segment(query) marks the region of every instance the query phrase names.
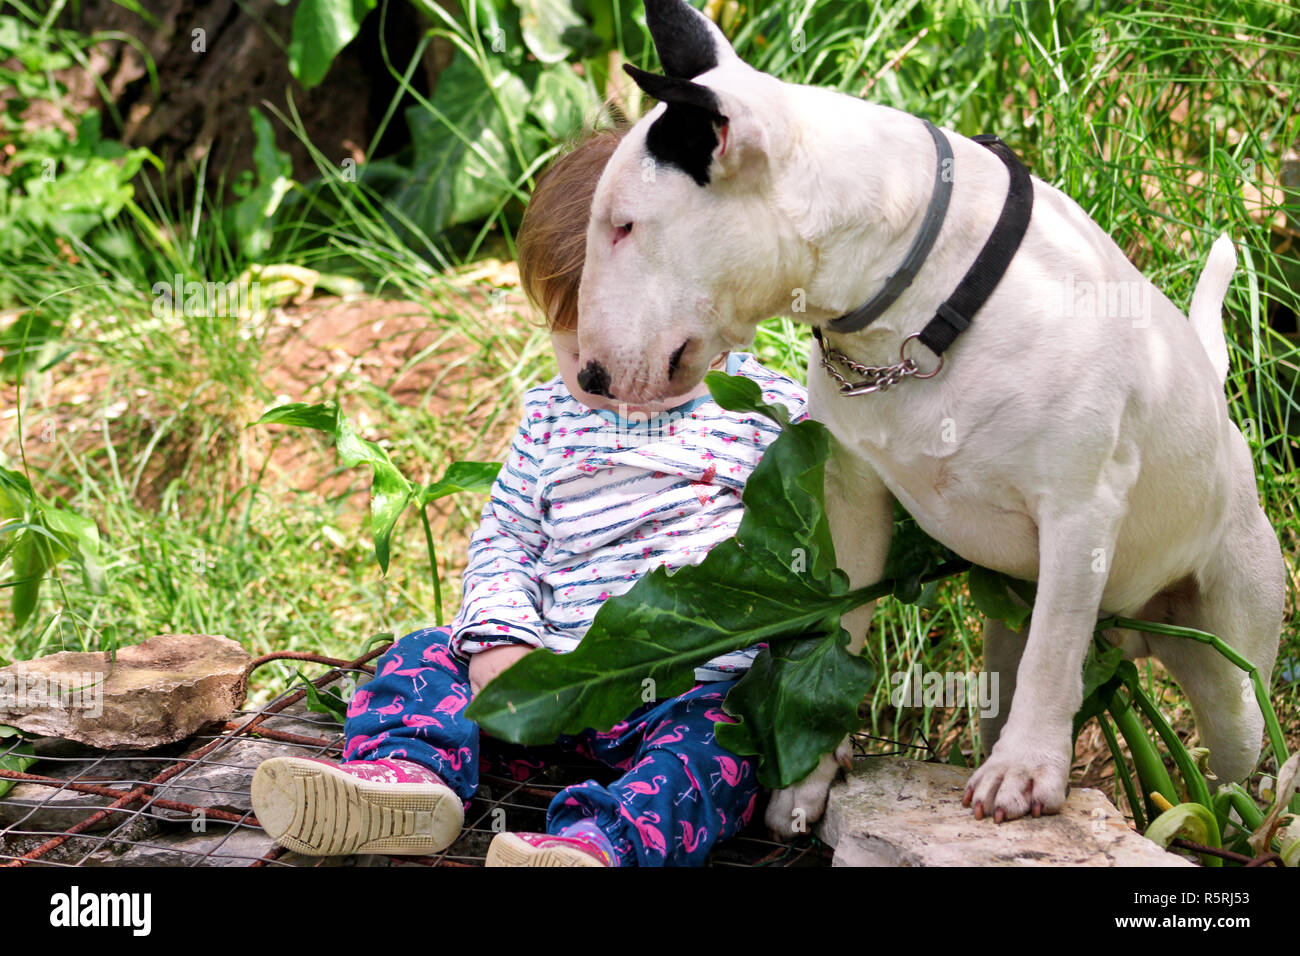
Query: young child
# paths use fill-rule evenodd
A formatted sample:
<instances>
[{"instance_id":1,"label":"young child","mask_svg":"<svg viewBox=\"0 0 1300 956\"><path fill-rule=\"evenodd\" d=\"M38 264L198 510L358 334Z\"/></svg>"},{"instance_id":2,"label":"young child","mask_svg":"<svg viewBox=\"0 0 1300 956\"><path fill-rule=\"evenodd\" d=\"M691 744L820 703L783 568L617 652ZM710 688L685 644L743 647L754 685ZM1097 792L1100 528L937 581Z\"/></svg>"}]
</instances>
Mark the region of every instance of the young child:
<instances>
[{"instance_id":1,"label":"young child","mask_svg":"<svg viewBox=\"0 0 1300 956\"><path fill-rule=\"evenodd\" d=\"M343 764L304 758L275 758L259 766L252 785L253 806L261 824L282 846L309 855L352 853L430 854L454 843L478 783L479 731L462 713L473 694L519 658L535 651L566 653L578 645L601 604L656 567L699 563L713 546L735 534L742 514L741 491L778 427L763 416L723 411L703 385L660 405L630 407L583 392L577 384L577 303L591 199L601 171L623 134L611 131L594 134L553 166L536 187L518 234L519 270L527 296L547 317L560 376L525 393L524 417L471 541L460 610L450 628L427 628L407 634L377 661L375 678L356 692L348 711ZM559 792L549 806L545 833L499 833L488 850L488 866L701 866L711 847L741 830L752 815L758 791L754 763L717 745L713 722L730 720L721 709L723 699L758 651L753 648L711 660L695 672L699 684L685 695L644 705L610 730L563 738L558 743L625 772L613 785L584 782ZM714 365L758 381L767 401L782 402L797 421L807 416L804 389L744 354L723 354Z\"/></svg>"}]
</instances>

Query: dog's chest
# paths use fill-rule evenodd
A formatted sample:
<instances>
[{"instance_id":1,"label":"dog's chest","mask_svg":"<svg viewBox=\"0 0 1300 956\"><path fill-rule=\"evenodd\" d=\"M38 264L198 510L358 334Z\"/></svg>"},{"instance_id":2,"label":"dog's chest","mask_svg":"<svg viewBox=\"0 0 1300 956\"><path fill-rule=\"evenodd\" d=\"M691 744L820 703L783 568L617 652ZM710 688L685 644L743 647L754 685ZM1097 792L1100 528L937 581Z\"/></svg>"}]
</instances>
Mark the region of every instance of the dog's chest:
<instances>
[{"instance_id":1,"label":"dog's chest","mask_svg":"<svg viewBox=\"0 0 1300 956\"><path fill-rule=\"evenodd\" d=\"M981 448L978 443L958 441L956 435L944 434L941 422L936 436L928 434L935 429L902 428L880 442L832 429L843 448L867 461L889 489L925 531L968 560L1023 578L1036 578L1038 569L1038 530L1022 491L992 449Z\"/></svg>"}]
</instances>

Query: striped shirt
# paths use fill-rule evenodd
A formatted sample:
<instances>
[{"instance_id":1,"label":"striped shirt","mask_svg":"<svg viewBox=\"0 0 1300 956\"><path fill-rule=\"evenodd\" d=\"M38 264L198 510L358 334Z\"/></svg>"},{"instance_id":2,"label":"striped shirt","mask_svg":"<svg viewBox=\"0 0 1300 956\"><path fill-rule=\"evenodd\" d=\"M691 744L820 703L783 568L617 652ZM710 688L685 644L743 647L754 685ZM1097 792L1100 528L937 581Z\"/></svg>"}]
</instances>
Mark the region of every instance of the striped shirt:
<instances>
[{"instance_id":1,"label":"striped shirt","mask_svg":"<svg viewBox=\"0 0 1300 956\"><path fill-rule=\"evenodd\" d=\"M743 513L743 486L780 427L759 413L725 411L707 395L652 416L628 416L579 404L558 376L524 394L524 416L470 543L461 607L452 625L454 650L467 655L504 643L519 643L563 653L576 648L604 600L628 591L639 578L660 565L672 569L701 562L712 547L735 534ZM795 422L807 417L805 389L799 384L760 365L750 354L729 354L727 372L757 381L767 402L785 405ZM715 658L696 670L697 680L727 679L748 668L759 648L754 647Z\"/></svg>"}]
</instances>

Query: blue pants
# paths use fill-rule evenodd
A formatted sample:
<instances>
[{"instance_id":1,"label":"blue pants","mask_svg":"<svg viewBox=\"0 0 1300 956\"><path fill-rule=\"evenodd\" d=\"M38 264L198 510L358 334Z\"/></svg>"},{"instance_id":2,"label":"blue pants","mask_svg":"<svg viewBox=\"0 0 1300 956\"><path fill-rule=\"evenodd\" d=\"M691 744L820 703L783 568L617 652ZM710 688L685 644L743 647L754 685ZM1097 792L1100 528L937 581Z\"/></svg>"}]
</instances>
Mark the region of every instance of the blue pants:
<instances>
[{"instance_id":1,"label":"blue pants","mask_svg":"<svg viewBox=\"0 0 1300 956\"><path fill-rule=\"evenodd\" d=\"M739 832L752 817L758 793L754 762L717 745L712 724L733 721L720 707L734 680L700 684L682 696L647 704L607 731L561 737L558 744L626 772L608 787L591 780L563 789L549 804L546 831L555 835L578 821L591 820L608 836L621 866L700 866L715 843ZM470 699L468 661L451 653L447 628L425 628L402 637L376 663L376 677L357 691L349 705L344 760L410 759L433 770L468 804L478 787L479 727L462 714Z\"/></svg>"}]
</instances>

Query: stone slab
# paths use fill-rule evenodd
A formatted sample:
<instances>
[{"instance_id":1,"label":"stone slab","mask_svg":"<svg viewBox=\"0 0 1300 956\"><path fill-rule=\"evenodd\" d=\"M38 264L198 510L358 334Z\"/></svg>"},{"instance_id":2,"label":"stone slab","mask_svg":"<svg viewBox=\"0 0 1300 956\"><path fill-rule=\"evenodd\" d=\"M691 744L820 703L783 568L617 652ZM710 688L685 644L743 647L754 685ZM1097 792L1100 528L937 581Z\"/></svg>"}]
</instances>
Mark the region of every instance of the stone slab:
<instances>
[{"instance_id":1,"label":"stone slab","mask_svg":"<svg viewBox=\"0 0 1300 956\"><path fill-rule=\"evenodd\" d=\"M1026 818L996 824L989 818L978 820L960 802L972 770L883 756L859 759L851 772L831 786L827 809L817 835L835 849L834 866L1192 866L1191 861L1162 849L1132 830L1123 816L1098 790L1073 788L1060 815Z\"/></svg>"}]
</instances>

